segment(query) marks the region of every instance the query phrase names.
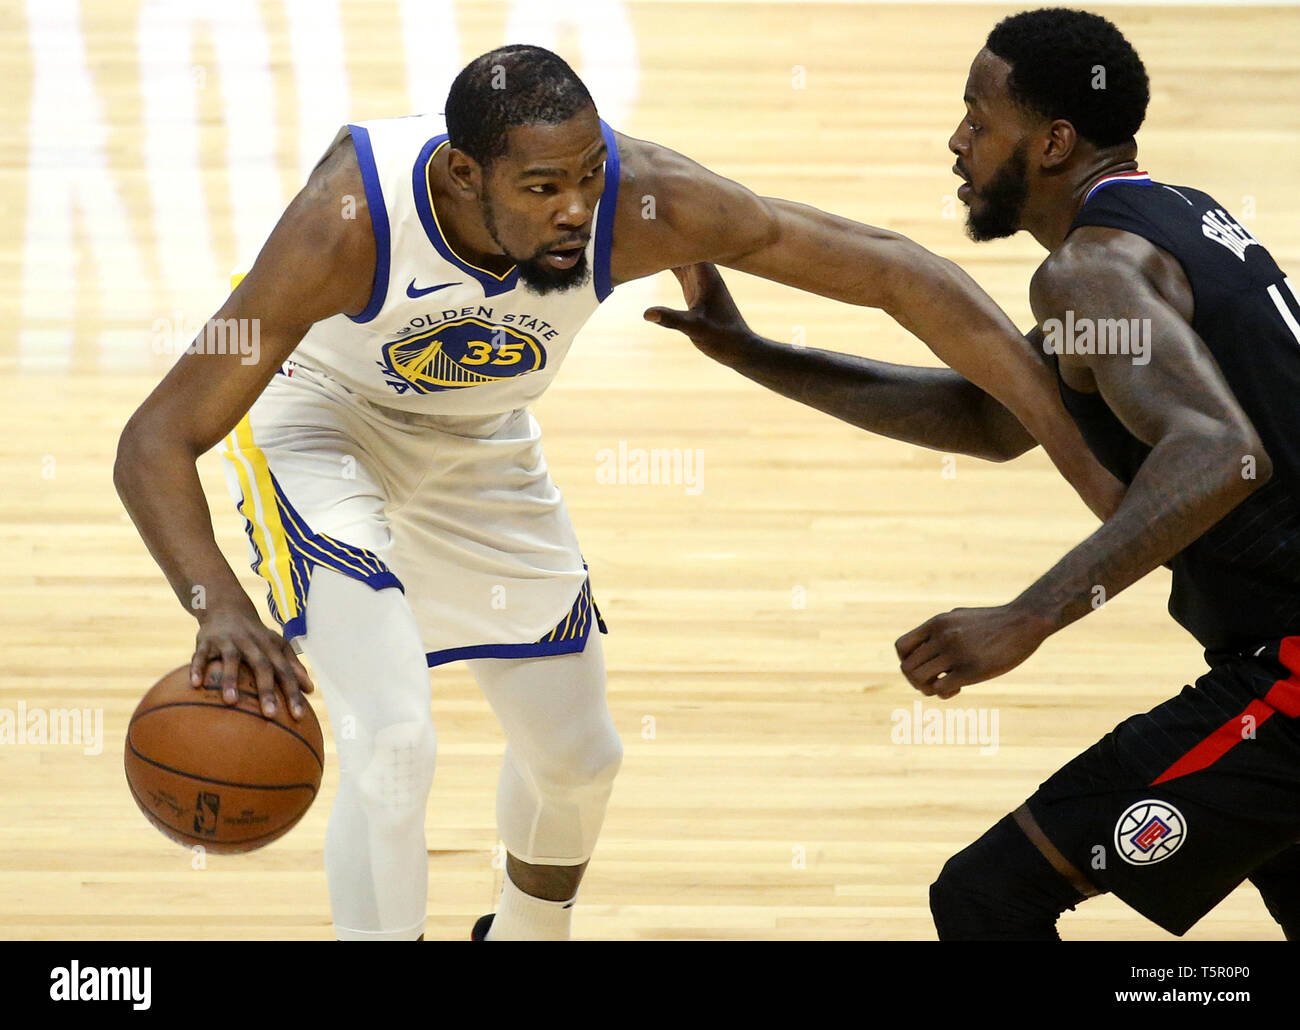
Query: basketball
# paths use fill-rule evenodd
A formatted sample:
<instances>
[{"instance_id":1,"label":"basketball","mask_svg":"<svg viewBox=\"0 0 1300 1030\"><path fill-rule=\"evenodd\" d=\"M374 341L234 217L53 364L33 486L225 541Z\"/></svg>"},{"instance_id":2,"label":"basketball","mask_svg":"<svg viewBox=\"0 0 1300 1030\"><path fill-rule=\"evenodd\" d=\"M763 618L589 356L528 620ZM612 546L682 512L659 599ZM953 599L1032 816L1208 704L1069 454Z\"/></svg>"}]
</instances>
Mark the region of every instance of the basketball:
<instances>
[{"instance_id":1,"label":"basketball","mask_svg":"<svg viewBox=\"0 0 1300 1030\"><path fill-rule=\"evenodd\" d=\"M298 822L317 795L323 772L323 738L319 723L309 704L301 720L294 720L281 696L274 719L261 713L256 686L249 668L240 666L237 705L226 705L217 686L191 687L187 665L169 672L142 698L129 723L125 747L125 773L132 796L149 821L167 837L186 846L200 845L214 853L231 854L252 851L280 838Z\"/></svg>"}]
</instances>

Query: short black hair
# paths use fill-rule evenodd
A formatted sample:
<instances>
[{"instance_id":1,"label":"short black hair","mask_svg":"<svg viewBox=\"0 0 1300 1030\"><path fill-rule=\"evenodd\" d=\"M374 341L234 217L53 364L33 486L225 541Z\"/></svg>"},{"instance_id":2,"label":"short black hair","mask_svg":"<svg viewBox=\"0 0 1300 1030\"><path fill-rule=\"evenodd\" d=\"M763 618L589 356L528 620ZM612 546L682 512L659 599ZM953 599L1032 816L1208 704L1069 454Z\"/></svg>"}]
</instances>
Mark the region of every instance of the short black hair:
<instances>
[{"instance_id":1,"label":"short black hair","mask_svg":"<svg viewBox=\"0 0 1300 1030\"><path fill-rule=\"evenodd\" d=\"M1011 66L1007 84L1013 99L1025 109L1050 119L1060 118L1072 123L1079 135L1101 148L1131 141L1144 119L1150 94L1148 75L1136 51L1113 23L1095 13L1061 8L1046 8L1015 14L999 22L989 34L984 47Z\"/></svg>"},{"instance_id":2,"label":"short black hair","mask_svg":"<svg viewBox=\"0 0 1300 1030\"><path fill-rule=\"evenodd\" d=\"M566 121L594 102L582 81L563 59L551 51L532 45L507 45L475 58L458 74L449 91L445 110L446 124L450 143L486 168L507 150L506 130L519 125L541 123L554 124Z\"/></svg>"}]
</instances>

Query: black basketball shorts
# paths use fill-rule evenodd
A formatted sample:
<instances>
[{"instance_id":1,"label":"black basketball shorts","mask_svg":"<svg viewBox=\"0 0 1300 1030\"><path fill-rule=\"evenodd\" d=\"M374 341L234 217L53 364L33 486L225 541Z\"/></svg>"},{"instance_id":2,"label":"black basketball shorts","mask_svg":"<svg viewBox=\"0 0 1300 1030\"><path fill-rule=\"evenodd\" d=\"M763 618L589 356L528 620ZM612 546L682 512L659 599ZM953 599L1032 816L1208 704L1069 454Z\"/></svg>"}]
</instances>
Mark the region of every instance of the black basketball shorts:
<instances>
[{"instance_id":1,"label":"black basketball shorts","mask_svg":"<svg viewBox=\"0 0 1300 1030\"><path fill-rule=\"evenodd\" d=\"M1149 712L1128 719L1045 781L1017 815L1017 820L1054 865L1086 894L1110 892L1166 930L1180 936L1263 863L1300 839L1300 637L1289 637L1260 648L1259 652L1218 662L1192 686Z\"/></svg>"}]
</instances>

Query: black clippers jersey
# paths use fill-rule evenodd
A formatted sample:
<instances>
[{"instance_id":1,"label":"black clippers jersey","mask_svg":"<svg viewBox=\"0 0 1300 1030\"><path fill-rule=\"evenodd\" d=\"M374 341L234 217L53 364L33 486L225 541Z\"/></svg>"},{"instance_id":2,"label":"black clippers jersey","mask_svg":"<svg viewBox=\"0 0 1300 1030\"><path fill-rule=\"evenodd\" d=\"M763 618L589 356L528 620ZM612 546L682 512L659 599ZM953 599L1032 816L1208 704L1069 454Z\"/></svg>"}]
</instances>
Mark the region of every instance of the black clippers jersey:
<instances>
[{"instance_id":1,"label":"black clippers jersey","mask_svg":"<svg viewBox=\"0 0 1300 1030\"><path fill-rule=\"evenodd\" d=\"M1152 182L1143 172L1102 180L1090 193L1070 228L1094 224L1140 235L1178 260L1191 286L1195 305L1192 326L1211 351L1236 399L1253 424L1272 460L1273 478L1170 562L1173 573L1169 612L1212 653L1251 650L1266 641L1300 633L1300 287L1288 280L1263 246L1210 196L1193 189ZM1129 433L1097 394L1077 393L1061 383L1062 399L1096 458L1127 485L1150 450Z\"/></svg>"}]
</instances>

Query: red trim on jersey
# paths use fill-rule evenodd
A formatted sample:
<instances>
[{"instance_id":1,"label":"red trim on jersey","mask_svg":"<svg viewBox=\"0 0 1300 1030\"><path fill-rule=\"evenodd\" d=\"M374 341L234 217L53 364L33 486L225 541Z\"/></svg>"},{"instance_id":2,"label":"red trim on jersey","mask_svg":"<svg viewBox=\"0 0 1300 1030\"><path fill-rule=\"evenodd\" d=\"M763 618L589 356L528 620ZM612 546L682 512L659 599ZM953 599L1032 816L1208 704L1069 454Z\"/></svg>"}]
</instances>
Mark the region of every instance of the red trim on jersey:
<instances>
[{"instance_id":1,"label":"red trim on jersey","mask_svg":"<svg viewBox=\"0 0 1300 1030\"><path fill-rule=\"evenodd\" d=\"M1086 195L1084 203L1086 203L1097 190L1106 184L1117 181L1132 180L1143 180L1150 181L1150 176L1148 172L1139 170L1134 172L1122 173L1106 176L1093 185Z\"/></svg>"},{"instance_id":2,"label":"red trim on jersey","mask_svg":"<svg viewBox=\"0 0 1300 1030\"><path fill-rule=\"evenodd\" d=\"M1293 673L1288 679L1277 681L1265 697L1264 701L1286 716L1293 718L1300 717L1300 636L1283 638L1279 650L1279 662Z\"/></svg>"},{"instance_id":3,"label":"red trim on jersey","mask_svg":"<svg viewBox=\"0 0 1300 1030\"><path fill-rule=\"evenodd\" d=\"M1208 768L1244 739L1245 720L1251 717L1255 731L1276 712L1291 718L1300 717L1300 637L1287 637L1282 640L1279 649L1279 662L1292 673L1289 677L1276 681L1263 698L1251 702L1240 715L1226 722L1185 754L1152 782L1152 786Z\"/></svg>"}]
</instances>

